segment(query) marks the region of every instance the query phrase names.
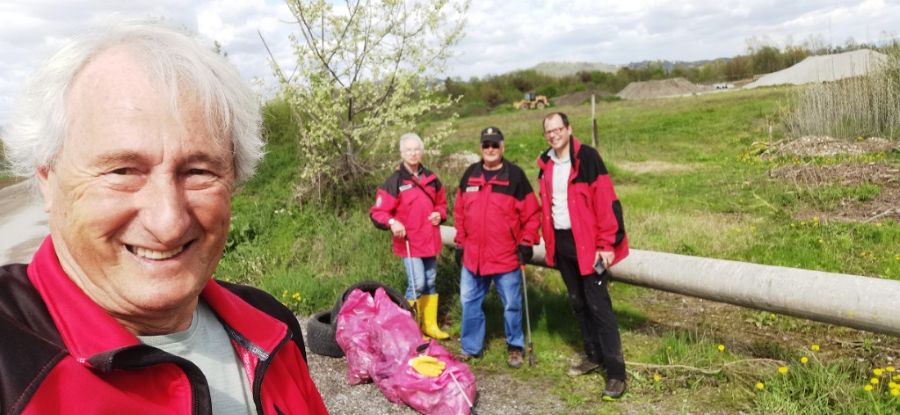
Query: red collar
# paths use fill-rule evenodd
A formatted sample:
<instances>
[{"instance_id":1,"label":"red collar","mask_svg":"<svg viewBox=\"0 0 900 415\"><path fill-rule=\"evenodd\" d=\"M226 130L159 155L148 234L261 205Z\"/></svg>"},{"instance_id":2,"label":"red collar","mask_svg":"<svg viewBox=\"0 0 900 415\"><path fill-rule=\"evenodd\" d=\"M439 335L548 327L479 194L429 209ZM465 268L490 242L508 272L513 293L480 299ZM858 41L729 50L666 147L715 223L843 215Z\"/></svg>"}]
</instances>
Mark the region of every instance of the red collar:
<instances>
[{"instance_id":1,"label":"red collar","mask_svg":"<svg viewBox=\"0 0 900 415\"><path fill-rule=\"evenodd\" d=\"M48 236L37 251L27 269L28 277L44 301L68 351L78 361L86 364L90 356L139 344L137 338L86 295L67 275L62 269L53 246L52 237ZM253 307L211 279L207 284L201 294L221 320L266 353L270 353L285 336L287 329L286 325Z\"/></svg>"}]
</instances>

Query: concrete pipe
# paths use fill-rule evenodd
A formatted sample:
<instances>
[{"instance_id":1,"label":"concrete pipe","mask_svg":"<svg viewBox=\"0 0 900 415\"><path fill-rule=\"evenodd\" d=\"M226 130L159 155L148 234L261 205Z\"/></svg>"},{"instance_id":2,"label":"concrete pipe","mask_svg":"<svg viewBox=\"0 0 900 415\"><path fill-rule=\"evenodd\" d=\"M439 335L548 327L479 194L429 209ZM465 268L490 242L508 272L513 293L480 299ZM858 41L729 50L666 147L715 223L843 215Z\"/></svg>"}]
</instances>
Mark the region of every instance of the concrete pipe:
<instances>
[{"instance_id":1,"label":"concrete pipe","mask_svg":"<svg viewBox=\"0 0 900 415\"><path fill-rule=\"evenodd\" d=\"M800 269L689 256L632 249L628 258L610 269L612 279L635 285L827 323L900 337L900 281ZM452 247L456 229L443 225L441 229L443 243ZM545 266L545 253L543 245L535 246L533 264Z\"/></svg>"}]
</instances>

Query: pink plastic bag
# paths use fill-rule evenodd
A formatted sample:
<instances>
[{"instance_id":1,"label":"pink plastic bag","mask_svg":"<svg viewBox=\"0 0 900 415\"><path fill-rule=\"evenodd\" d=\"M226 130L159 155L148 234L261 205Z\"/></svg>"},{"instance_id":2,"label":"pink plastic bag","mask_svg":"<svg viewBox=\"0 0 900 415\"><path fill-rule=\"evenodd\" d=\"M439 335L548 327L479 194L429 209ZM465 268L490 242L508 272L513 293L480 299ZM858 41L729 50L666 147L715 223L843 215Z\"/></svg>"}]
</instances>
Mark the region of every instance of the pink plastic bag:
<instances>
[{"instance_id":1,"label":"pink plastic bag","mask_svg":"<svg viewBox=\"0 0 900 415\"><path fill-rule=\"evenodd\" d=\"M357 384L372 379L391 402L403 402L423 414L469 414L469 402L474 402L476 390L475 378L466 364L455 361L450 353L438 344L424 340L418 326L409 312L397 306L380 287L373 296L356 289L349 294L338 314L336 340L347 356L349 384ZM445 370L437 377L429 377L419 374L409 364L409 360L419 355L421 346L421 353L437 358L445 363Z\"/></svg>"},{"instance_id":2,"label":"pink plastic bag","mask_svg":"<svg viewBox=\"0 0 900 415\"><path fill-rule=\"evenodd\" d=\"M348 366L347 380L350 385L365 383L371 380L369 372L373 362L377 357L373 349L368 328L375 314L375 303L373 297L367 293L360 290L353 290L344 301L338 316L335 334L337 343L345 353Z\"/></svg>"}]
</instances>

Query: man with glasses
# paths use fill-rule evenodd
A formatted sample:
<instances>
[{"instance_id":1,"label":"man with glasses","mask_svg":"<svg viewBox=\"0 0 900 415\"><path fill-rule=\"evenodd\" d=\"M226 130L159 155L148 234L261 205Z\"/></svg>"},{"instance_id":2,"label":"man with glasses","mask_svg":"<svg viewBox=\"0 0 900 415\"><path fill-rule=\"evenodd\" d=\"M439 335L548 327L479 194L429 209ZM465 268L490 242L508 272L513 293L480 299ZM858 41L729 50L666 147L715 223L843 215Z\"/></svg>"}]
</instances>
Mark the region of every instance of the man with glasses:
<instances>
[{"instance_id":1,"label":"man with glasses","mask_svg":"<svg viewBox=\"0 0 900 415\"><path fill-rule=\"evenodd\" d=\"M481 148L482 160L469 166L463 175L457 191L454 209L456 254L457 263L461 265L460 297L462 305L461 337L462 359L467 360L482 356L485 333L485 317L482 304L493 280L504 308L504 320L509 366L515 368L522 366L524 343L521 314L521 265L531 259L533 245L539 241L539 207L531 186L521 168L503 158L505 140L502 133L497 127L487 127L481 133Z\"/></svg>"},{"instance_id":2,"label":"man with glasses","mask_svg":"<svg viewBox=\"0 0 900 415\"><path fill-rule=\"evenodd\" d=\"M568 374L574 376L586 374L604 365L608 379L603 394L603 400L614 400L622 396L626 388L626 375L619 331L608 291L609 273L605 271L628 255L628 242L625 232L621 205L617 198L605 166L596 149L583 144L574 137L567 115L555 111L543 119L544 135L550 147L540 155L537 161L540 170L538 175L542 206L542 222L547 265L558 268L567 287L569 298L582 334L585 352L580 361L570 368Z\"/></svg>"},{"instance_id":3,"label":"man with glasses","mask_svg":"<svg viewBox=\"0 0 900 415\"><path fill-rule=\"evenodd\" d=\"M436 288L436 258L442 248L439 224L447 218L445 189L436 175L421 164L424 146L420 137L414 133L406 133L400 137L399 146L402 161L399 166L377 191L375 204L370 210L370 219L379 229L390 230L393 236L393 251L395 255L403 258L409 280L406 297L410 304L415 307L422 331L425 335L439 340L449 338L448 334L442 331L437 323L438 299Z\"/></svg>"}]
</instances>

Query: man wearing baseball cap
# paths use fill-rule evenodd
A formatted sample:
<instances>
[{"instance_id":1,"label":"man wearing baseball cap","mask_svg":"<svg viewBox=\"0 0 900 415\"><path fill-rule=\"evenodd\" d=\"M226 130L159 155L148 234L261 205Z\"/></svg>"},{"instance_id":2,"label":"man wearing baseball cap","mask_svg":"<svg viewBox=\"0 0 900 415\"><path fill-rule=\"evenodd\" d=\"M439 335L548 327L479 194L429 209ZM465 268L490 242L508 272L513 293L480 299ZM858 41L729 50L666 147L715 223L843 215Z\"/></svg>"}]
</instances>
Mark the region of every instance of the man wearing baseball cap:
<instances>
[{"instance_id":1,"label":"man wearing baseball cap","mask_svg":"<svg viewBox=\"0 0 900 415\"><path fill-rule=\"evenodd\" d=\"M533 245L539 241L540 211L535 194L522 169L503 158L505 138L499 128L489 127L482 130L480 137L482 160L469 166L463 175L456 193L454 212L456 235L456 259L461 268L460 295L462 306L461 337L462 358L466 360L482 356L485 333L485 317L482 307L483 300L493 281L504 308L504 324L508 354L508 366L519 368L523 361L524 339L521 314L521 283L520 264L531 259Z\"/></svg>"}]
</instances>

